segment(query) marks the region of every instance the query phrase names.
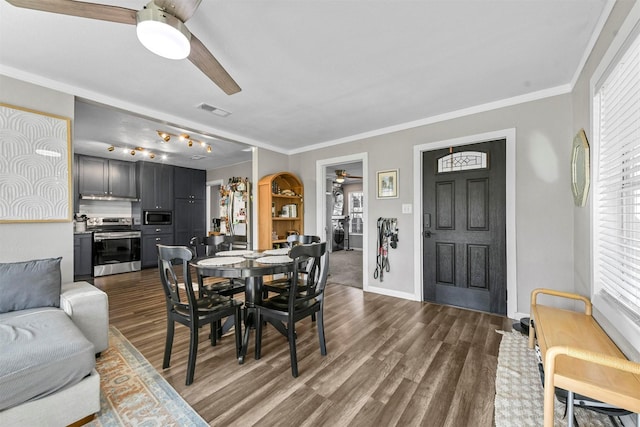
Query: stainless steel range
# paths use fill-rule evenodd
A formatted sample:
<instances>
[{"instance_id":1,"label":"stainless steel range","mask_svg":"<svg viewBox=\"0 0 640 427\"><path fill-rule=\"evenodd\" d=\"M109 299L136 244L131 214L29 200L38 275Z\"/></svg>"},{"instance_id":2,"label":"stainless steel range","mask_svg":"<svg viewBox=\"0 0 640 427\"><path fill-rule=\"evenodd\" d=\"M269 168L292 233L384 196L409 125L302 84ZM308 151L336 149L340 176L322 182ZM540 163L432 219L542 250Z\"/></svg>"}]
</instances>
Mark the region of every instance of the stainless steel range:
<instances>
[{"instance_id":1,"label":"stainless steel range","mask_svg":"<svg viewBox=\"0 0 640 427\"><path fill-rule=\"evenodd\" d=\"M137 271L141 269L140 253L141 241L141 232L132 230L133 218L87 218L87 231L93 231L93 268L95 277L126 272Z\"/></svg>"}]
</instances>

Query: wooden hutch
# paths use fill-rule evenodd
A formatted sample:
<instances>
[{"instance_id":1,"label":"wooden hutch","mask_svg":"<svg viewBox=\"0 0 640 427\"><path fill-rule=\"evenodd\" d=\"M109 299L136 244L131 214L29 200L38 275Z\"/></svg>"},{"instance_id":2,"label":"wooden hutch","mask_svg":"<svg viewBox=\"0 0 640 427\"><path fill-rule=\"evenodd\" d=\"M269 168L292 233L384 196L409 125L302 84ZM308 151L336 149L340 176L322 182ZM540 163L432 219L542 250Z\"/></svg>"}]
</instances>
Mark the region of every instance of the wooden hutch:
<instances>
[{"instance_id":1,"label":"wooden hutch","mask_svg":"<svg viewBox=\"0 0 640 427\"><path fill-rule=\"evenodd\" d=\"M288 172L280 172L263 177L258 184L258 249L267 249L283 245L286 241L288 234L295 233L304 234L303 219L304 215L303 202L303 186L301 181L294 175Z\"/></svg>"}]
</instances>

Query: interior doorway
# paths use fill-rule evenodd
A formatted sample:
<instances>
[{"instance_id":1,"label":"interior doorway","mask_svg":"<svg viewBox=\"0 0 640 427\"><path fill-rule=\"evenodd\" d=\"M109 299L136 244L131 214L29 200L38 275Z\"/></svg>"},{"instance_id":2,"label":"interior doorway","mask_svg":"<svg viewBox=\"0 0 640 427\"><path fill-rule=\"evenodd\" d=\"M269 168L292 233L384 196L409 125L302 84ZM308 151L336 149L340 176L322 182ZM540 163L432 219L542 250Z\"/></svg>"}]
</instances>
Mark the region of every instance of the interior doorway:
<instances>
[{"instance_id":1,"label":"interior doorway","mask_svg":"<svg viewBox=\"0 0 640 427\"><path fill-rule=\"evenodd\" d=\"M220 223L220 214L219 210L220 200L220 191L221 187L224 183L223 180L215 180L206 182L206 203L207 233L214 231L219 231Z\"/></svg>"},{"instance_id":2,"label":"interior doorway","mask_svg":"<svg viewBox=\"0 0 640 427\"><path fill-rule=\"evenodd\" d=\"M318 225L319 235L327 242L330 253L329 282L365 289L366 285L363 280L365 268L364 250L367 241L366 228L366 160L359 156L324 160L318 162L318 175L322 178L317 181L317 187L322 187L319 193L324 196L319 198L319 211Z\"/></svg>"}]
</instances>

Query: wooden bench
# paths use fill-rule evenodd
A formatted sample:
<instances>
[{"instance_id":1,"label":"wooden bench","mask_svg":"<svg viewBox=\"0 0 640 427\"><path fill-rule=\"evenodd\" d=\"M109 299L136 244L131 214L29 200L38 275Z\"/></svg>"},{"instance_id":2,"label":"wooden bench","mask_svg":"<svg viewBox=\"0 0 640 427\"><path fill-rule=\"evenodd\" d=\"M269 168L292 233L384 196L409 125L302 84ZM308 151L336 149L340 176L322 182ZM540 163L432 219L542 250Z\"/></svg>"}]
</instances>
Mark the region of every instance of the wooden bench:
<instances>
[{"instance_id":1,"label":"wooden bench","mask_svg":"<svg viewBox=\"0 0 640 427\"><path fill-rule=\"evenodd\" d=\"M573 412L573 394L577 393L640 414L640 364L628 360L592 317L592 305L588 298L575 294L545 289L535 289L531 295L531 326L529 330L529 347L533 348L536 337L541 351L544 370L544 427L554 427L554 396L555 386L568 391L567 405L568 425L572 426ZM585 307L583 312L560 309L537 304L537 297L542 294L582 301Z\"/></svg>"}]
</instances>

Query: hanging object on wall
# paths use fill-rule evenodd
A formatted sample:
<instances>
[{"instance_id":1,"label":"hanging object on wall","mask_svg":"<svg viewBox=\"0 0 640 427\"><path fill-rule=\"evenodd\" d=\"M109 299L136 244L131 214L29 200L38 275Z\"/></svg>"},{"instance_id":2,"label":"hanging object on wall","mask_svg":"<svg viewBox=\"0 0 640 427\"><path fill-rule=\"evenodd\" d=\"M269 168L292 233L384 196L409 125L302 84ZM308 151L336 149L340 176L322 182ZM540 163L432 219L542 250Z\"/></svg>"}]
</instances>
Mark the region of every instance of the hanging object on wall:
<instances>
[{"instance_id":1,"label":"hanging object on wall","mask_svg":"<svg viewBox=\"0 0 640 427\"><path fill-rule=\"evenodd\" d=\"M377 222L377 237L376 268L373 275L374 279L380 279L380 282L383 282L384 271L390 272L389 253L389 246L394 249L397 249L398 235L397 218L379 218Z\"/></svg>"}]
</instances>

